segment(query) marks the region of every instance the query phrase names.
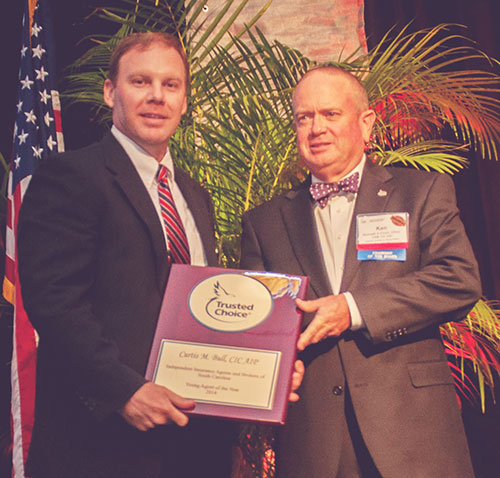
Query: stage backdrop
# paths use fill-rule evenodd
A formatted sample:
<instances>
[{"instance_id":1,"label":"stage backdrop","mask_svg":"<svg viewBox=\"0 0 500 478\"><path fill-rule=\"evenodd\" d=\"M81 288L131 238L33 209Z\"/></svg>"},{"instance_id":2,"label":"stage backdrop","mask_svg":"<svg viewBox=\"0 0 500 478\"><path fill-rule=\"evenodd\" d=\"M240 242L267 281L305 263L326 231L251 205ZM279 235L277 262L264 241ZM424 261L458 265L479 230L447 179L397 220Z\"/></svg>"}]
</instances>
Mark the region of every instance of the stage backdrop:
<instances>
[{"instance_id":1,"label":"stage backdrop","mask_svg":"<svg viewBox=\"0 0 500 478\"><path fill-rule=\"evenodd\" d=\"M276 40L290 47L297 49L310 59L318 61L329 61L343 59L357 51L366 52L366 45L364 22L364 0L273 0L263 17L258 21L257 26L269 40ZM268 2L264 0L252 0L245 8L232 29L233 33L237 31L257 13ZM208 0L205 7L205 14L209 19L215 17L226 2L222 0Z\"/></svg>"}]
</instances>

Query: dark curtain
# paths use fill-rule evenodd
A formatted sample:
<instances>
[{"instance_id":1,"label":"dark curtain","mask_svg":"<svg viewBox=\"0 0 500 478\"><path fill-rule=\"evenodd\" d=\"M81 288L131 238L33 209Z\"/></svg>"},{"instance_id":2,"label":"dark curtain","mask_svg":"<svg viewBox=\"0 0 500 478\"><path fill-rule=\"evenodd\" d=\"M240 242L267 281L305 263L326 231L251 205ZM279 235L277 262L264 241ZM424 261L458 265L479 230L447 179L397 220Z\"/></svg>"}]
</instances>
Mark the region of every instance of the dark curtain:
<instances>
[{"instance_id":1,"label":"dark curtain","mask_svg":"<svg viewBox=\"0 0 500 478\"><path fill-rule=\"evenodd\" d=\"M414 31L444 23L462 24L466 29L455 27L451 31L462 34L475 41L478 48L494 58L500 58L500 30L498 26L498 0L415 0L411 1L391 0L365 0L365 25L369 48L381 40L384 34L394 26L397 32L405 25L412 21L409 30ZM500 299L500 227L499 223L500 197L497 186L500 182L500 162L485 160L478 155L470 154L470 168L454 176L458 202L461 214L480 266L484 295L489 299ZM463 416L477 478L492 478L500 475L500 406L495 404L487 389L486 413L482 414L479 405L472 406L466 402L462 405ZM488 68L488 63L478 64L464 63L464 69ZM497 379L496 390L500 389L500 383ZM500 66L495 69L498 74Z\"/></svg>"}]
</instances>

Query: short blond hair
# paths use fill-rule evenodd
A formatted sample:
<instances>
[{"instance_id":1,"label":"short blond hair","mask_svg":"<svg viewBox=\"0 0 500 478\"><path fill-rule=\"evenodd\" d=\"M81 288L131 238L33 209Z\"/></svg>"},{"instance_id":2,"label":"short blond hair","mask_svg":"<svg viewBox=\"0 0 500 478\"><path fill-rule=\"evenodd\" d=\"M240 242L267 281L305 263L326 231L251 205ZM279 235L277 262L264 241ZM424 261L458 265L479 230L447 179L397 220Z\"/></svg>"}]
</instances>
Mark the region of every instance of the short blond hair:
<instances>
[{"instance_id":1,"label":"short blond hair","mask_svg":"<svg viewBox=\"0 0 500 478\"><path fill-rule=\"evenodd\" d=\"M175 36L165 32L137 32L129 35L121 39L113 50L109 63L108 77L114 85L119 71L119 62L123 55L132 49L137 48L141 50L145 50L155 44L161 44L168 48L172 48L178 52L183 62L185 70L186 88L188 88L190 79L190 70L188 60L185 52L179 39Z\"/></svg>"}]
</instances>

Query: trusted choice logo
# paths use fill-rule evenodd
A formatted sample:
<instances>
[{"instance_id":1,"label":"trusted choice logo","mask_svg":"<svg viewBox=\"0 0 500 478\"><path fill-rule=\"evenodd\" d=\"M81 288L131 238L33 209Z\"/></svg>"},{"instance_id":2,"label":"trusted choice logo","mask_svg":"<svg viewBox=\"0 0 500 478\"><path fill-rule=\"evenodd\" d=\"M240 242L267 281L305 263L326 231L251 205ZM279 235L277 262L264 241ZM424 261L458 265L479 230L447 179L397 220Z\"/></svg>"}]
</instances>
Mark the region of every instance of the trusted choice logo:
<instances>
[{"instance_id":1,"label":"trusted choice logo","mask_svg":"<svg viewBox=\"0 0 500 478\"><path fill-rule=\"evenodd\" d=\"M252 277L240 274L223 273L212 276L200 282L192 289L189 299L189 307L192 314L197 321L209 328L226 332L237 332L247 330L257 326L267 319L273 308L273 298L268 288L260 281Z\"/></svg>"}]
</instances>

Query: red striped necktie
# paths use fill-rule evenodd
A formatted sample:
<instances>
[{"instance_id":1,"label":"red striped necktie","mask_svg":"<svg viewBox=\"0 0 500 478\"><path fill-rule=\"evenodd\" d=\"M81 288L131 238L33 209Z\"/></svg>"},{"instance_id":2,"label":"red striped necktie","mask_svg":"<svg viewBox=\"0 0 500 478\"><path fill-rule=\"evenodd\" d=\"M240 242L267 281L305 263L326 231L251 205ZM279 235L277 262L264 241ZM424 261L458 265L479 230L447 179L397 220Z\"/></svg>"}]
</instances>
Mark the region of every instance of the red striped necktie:
<instances>
[{"instance_id":1,"label":"red striped necktie","mask_svg":"<svg viewBox=\"0 0 500 478\"><path fill-rule=\"evenodd\" d=\"M188 243L185 231L180 217L176 208L168 182L167 173L167 169L164 165L160 165L157 175L159 200L161 208L161 212L167 236L168 249L169 253L169 261L173 263L190 264L190 256Z\"/></svg>"}]
</instances>

